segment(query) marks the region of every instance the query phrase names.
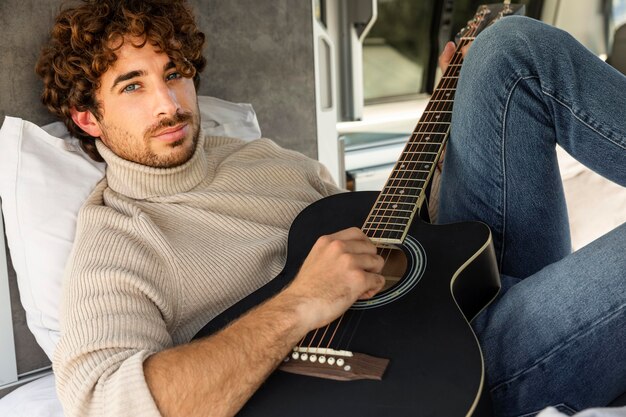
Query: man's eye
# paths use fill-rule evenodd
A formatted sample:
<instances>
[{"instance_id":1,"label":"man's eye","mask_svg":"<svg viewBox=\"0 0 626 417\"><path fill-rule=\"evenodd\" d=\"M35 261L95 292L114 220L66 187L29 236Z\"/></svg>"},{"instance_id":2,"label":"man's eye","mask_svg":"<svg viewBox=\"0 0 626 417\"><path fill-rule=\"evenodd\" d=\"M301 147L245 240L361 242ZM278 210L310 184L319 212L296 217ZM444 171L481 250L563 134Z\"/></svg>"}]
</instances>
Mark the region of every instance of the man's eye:
<instances>
[{"instance_id":1,"label":"man's eye","mask_svg":"<svg viewBox=\"0 0 626 417\"><path fill-rule=\"evenodd\" d=\"M178 72L175 72L171 73L166 76L166 80L172 80L181 78L183 76Z\"/></svg>"},{"instance_id":2,"label":"man's eye","mask_svg":"<svg viewBox=\"0 0 626 417\"><path fill-rule=\"evenodd\" d=\"M134 83L132 84L127 85L129 86L123 87L125 88L121 91L126 93L128 92L132 92L138 89L139 88L139 84Z\"/></svg>"}]
</instances>

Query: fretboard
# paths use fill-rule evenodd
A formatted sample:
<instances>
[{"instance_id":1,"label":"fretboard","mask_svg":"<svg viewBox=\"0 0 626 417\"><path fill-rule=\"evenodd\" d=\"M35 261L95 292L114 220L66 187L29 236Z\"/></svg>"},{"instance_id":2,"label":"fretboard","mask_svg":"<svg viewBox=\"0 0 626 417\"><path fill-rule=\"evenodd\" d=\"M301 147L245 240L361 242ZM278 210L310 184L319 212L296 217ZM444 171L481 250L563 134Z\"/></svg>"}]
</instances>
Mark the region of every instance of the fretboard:
<instances>
[{"instance_id":1,"label":"fretboard","mask_svg":"<svg viewBox=\"0 0 626 417\"><path fill-rule=\"evenodd\" d=\"M403 242L413 219L425 198L425 191L431 179L449 134L453 105L459 74L463 59L461 49L474 38L465 37L461 39L448 67L439 82L427 106L376 201L362 228L365 234L377 243L388 244L398 244Z\"/></svg>"}]
</instances>

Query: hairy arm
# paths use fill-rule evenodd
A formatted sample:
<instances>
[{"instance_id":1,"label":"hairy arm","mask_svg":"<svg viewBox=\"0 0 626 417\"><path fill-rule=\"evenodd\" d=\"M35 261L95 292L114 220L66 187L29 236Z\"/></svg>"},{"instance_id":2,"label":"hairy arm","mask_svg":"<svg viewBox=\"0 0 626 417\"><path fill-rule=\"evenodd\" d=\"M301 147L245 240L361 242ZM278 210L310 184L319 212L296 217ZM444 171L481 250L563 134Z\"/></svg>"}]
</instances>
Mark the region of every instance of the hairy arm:
<instances>
[{"instance_id":1,"label":"hairy arm","mask_svg":"<svg viewBox=\"0 0 626 417\"><path fill-rule=\"evenodd\" d=\"M287 289L234 322L228 327L214 335L195 342L159 352L144 361L144 372L147 384L161 413L165 416L230 416L236 413L289 352L308 331L322 326L339 317L356 299L370 297L382 288L385 279L379 274L384 262L376 253L376 248L360 230L353 228L320 238L305 261L299 274Z\"/></svg>"}]
</instances>

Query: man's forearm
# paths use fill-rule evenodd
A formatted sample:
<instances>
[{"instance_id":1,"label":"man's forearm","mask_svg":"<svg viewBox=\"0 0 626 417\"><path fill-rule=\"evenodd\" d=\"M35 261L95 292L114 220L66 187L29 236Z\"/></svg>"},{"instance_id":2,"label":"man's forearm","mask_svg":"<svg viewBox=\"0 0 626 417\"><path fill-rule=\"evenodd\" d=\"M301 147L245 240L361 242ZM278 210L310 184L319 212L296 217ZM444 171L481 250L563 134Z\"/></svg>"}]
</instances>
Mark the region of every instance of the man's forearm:
<instances>
[{"instance_id":1,"label":"man's forearm","mask_svg":"<svg viewBox=\"0 0 626 417\"><path fill-rule=\"evenodd\" d=\"M286 289L273 298L245 315L220 332L203 340L157 353L144 362L144 371L147 383L161 413L166 416L230 416L235 414L297 343L310 330L324 326L341 315L357 298L369 298L382 288L385 280L380 273L384 264L383 258L376 254L376 248L362 231L356 228L350 228L318 239L303 263L298 274Z\"/></svg>"},{"instance_id":2,"label":"man's forearm","mask_svg":"<svg viewBox=\"0 0 626 417\"><path fill-rule=\"evenodd\" d=\"M156 403L163 416L231 416L237 412L307 331L298 317L299 302L296 297L281 294L248 313L217 334L194 342L157 353L144 362L145 379Z\"/></svg>"}]
</instances>

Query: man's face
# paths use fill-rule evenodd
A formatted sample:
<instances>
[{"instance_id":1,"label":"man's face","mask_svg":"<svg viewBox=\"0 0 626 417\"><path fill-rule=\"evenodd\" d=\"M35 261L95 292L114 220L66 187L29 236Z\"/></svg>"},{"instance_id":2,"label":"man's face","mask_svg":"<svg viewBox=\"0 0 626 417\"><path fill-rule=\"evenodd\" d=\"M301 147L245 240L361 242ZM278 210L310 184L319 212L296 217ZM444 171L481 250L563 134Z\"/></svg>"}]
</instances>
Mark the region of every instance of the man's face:
<instances>
[{"instance_id":1,"label":"man's face","mask_svg":"<svg viewBox=\"0 0 626 417\"><path fill-rule=\"evenodd\" d=\"M166 54L158 52L153 46L148 43L141 48L134 47L128 37L124 44L117 52L118 60L101 76L101 84L96 94L97 100L100 104L101 118L95 122L101 134L97 135L117 155L124 159L153 167L171 167L181 165L190 159L195 149L199 133L199 113L195 88L192 79L183 77L177 70L173 62Z\"/></svg>"}]
</instances>

